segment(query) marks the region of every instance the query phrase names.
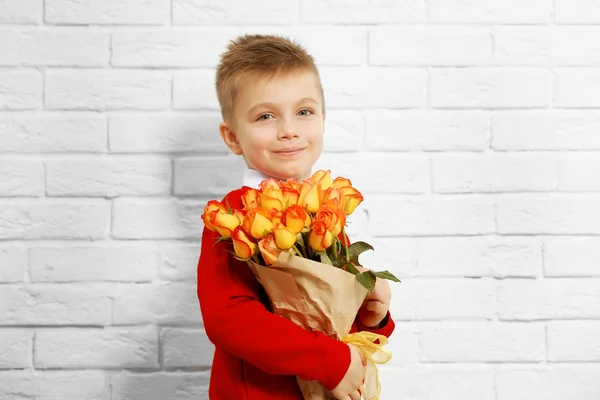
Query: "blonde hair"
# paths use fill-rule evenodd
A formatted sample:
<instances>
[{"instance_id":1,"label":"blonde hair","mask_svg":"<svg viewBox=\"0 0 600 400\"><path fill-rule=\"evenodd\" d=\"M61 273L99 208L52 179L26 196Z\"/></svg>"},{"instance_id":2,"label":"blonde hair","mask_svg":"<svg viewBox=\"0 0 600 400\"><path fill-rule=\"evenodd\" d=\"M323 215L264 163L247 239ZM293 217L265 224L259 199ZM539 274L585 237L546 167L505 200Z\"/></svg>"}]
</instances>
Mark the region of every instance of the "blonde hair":
<instances>
[{"instance_id":1,"label":"blonde hair","mask_svg":"<svg viewBox=\"0 0 600 400\"><path fill-rule=\"evenodd\" d=\"M253 34L254 35L244 35L232 40L228 46L227 51L222 54L216 73L216 91L222 114L224 120L228 120L233 117L235 97L247 78L251 76L259 78L291 73L308 71L314 74L319 91L321 95L324 113L324 100L323 91L318 71L313 58L301 45L281 36Z\"/></svg>"}]
</instances>

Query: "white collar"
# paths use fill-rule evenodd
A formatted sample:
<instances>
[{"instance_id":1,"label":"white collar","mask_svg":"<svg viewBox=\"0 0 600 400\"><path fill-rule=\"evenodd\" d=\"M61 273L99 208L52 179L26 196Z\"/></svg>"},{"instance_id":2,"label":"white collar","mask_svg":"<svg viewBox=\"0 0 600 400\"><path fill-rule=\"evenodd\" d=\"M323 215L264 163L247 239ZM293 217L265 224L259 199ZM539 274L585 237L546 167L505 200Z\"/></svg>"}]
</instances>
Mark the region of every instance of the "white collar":
<instances>
[{"instance_id":1,"label":"white collar","mask_svg":"<svg viewBox=\"0 0 600 400\"><path fill-rule=\"evenodd\" d=\"M263 180L269 179L269 177L256 170L246 168L243 175L243 185L251 188L258 189L260 184Z\"/></svg>"}]
</instances>

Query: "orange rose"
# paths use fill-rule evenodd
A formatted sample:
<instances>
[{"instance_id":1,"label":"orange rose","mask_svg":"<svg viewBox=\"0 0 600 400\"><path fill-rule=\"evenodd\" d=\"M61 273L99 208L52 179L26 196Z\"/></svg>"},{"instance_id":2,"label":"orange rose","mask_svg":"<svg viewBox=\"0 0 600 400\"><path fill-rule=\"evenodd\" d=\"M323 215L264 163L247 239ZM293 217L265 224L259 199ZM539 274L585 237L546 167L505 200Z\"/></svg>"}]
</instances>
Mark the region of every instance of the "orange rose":
<instances>
[{"instance_id":1,"label":"orange rose","mask_svg":"<svg viewBox=\"0 0 600 400\"><path fill-rule=\"evenodd\" d=\"M344 195L344 199L342 203L342 208L347 216L352 214L356 208L364 199L361 193L356 189L352 187L344 187L340 189Z\"/></svg>"},{"instance_id":2,"label":"orange rose","mask_svg":"<svg viewBox=\"0 0 600 400\"><path fill-rule=\"evenodd\" d=\"M276 246L281 250L287 250L291 248L295 244L296 240L296 234L291 230L281 223L274 226L273 231L273 235L275 242Z\"/></svg>"},{"instance_id":3,"label":"orange rose","mask_svg":"<svg viewBox=\"0 0 600 400\"><path fill-rule=\"evenodd\" d=\"M350 180L345 178L339 177L337 177L333 182L333 187L339 189L343 187L352 187L352 184Z\"/></svg>"},{"instance_id":4,"label":"orange rose","mask_svg":"<svg viewBox=\"0 0 600 400\"><path fill-rule=\"evenodd\" d=\"M283 212L282 222L291 230L296 234L301 232L304 228L309 226L311 222L310 215L301 207L297 205L292 205Z\"/></svg>"},{"instance_id":5,"label":"orange rose","mask_svg":"<svg viewBox=\"0 0 600 400\"><path fill-rule=\"evenodd\" d=\"M300 193L295 189L287 188L283 188L282 190L284 206L283 208L284 210L293 205L296 205L298 201Z\"/></svg>"},{"instance_id":6,"label":"orange rose","mask_svg":"<svg viewBox=\"0 0 600 400\"><path fill-rule=\"evenodd\" d=\"M276 262L281 252L281 250L277 248L273 235L269 235L258 242L258 247L265 261L266 265L270 265Z\"/></svg>"},{"instance_id":7,"label":"orange rose","mask_svg":"<svg viewBox=\"0 0 600 400\"><path fill-rule=\"evenodd\" d=\"M274 226L282 222L283 214L284 212L280 210L272 209L271 209L270 213L271 217L271 221L273 225Z\"/></svg>"},{"instance_id":8,"label":"orange rose","mask_svg":"<svg viewBox=\"0 0 600 400\"><path fill-rule=\"evenodd\" d=\"M242 202L245 210L250 210L259 207L259 194L257 190L255 189L251 189L247 191L241 196L241 200Z\"/></svg>"},{"instance_id":9,"label":"orange rose","mask_svg":"<svg viewBox=\"0 0 600 400\"><path fill-rule=\"evenodd\" d=\"M319 184L322 190L324 191L333 186L330 169L326 171L320 170L314 173L311 178L312 179Z\"/></svg>"},{"instance_id":10,"label":"orange rose","mask_svg":"<svg viewBox=\"0 0 600 400\"><path fill-rule=\"evenodd\" d=\"M298 204L309 212L313 213L317 211L320 205L321 199L321 190L319 184L310 178L305 180L304 180L301 187L300 193L297 205Z\"/></svg>"},{"instance_id":11,"label":"orange rose","mask_svg":"<svg viewBox=\"0 0 600 400\"><path fill-rule=\"evenodd\" d=\"M219 202L215 200L210 200L205 207L204 212L201 217L205 224L206 228L212 231L216 231L216 228L211 224L212 214L218 212L227 213L226 207Z\"/></svg>"},{"instance_id":12,"label":"orange rose","mask_svg":"<svg viewBox=\"0 0 600 400\"><path fill-rule=\"evenodd\" d=\"M337 202L340 206L343 202L343 198L344 196L341 190L337 189L338 188L331 187L325 191L323 197L324 201L332 201Z\"/></svg>"},{"instance_id":13,"label":"orange rose","mask_svg":"<svg viewBox=\"0 0 600 400\"><path fill-rule=\"evenodd\" d=\"M338 235L344 227L345 223L345 215L342 211L340 205L335 202L329 201L324 203L322 207L318 210L314 217L313 224L320 222L324 223L327 229L334 237Z\"/></svg>"},{"instance_id":14,"label":"orange rose","mask_svg":"<svg viewBox=\"0 0 600 400\"><path fill-rule=\"evenodd\" d=\"M235 214L231 214L225 213L218 211L213 211L210 215L209 222L216 230L222 237L227 238L231 237L233 230L239 226L240 226L240 221Z\"/></svg>"},{"instance_id":15,"label":"orange rose","mask_svg":"<svg viewBox=\"0 0 600 400\"><path fill-rule=\"evenodd\" d=\"M257 208L247 212L242 223L242 226L246 233L250 234L253 238L257 239L261 239L270 234L272 230L272 226L271 215L267 211L262 208Z\"/></svg>"},{"instance_id":16,"label":"orange rose","mask_svg":"<svg viewBox=\"0 0 600 400\"><path fill-rule=\"evenodd\" d=\"M283 210L284 206L284 199L282 191L279 187L275 188L271 187L266 187L263 191L259 193L261 207L269 211L273 209L278 210Z\"/></svg>"},{"instance_id":17,"label":"orange rose","mask_svg":"<svg viewBox=\"0 0 600 400\"><path fill-rule=\"evenodd\" d=\"M324 251L333 244L333 236L327 229L327 227L323 221L318 221L314 224L313 224L311 232L310 232L308 241L311 248L316 251Z\"/></svg>"},{"instance_id":18,"label":"orange rose","mask_svg":"<svg viewBox=\"0 0 600 400\"><path fill-rule=\"evenodd\" d=\"M240 226L234 229L231 237L235 254L240 258L245 260L249 259L256 253L258 248L257 244L252 241L246 234Z\"/></svg>"},{"instance_id":19,"label":"orange rose","mask_svg":"<svg viewBox=\"0 0 600 400\"><path fill-rule=\"evenodd\" d=\"M280 182L279 185L282 190L290 190L299 191L300 187L300 183L299 183L293 178L288 179L288 180Z\"/></svg>"},{"instance_id":20,"label":"orange rose","mask_svg":"<svg viewBox=\"0 0 600 400\"><path fill-rule=\"evenodd\" d=\"M264 180L260 183L260 192L264 192L268 189L281 189L279 185L278 181L272 178L268 178L270 179Z\"/></svg>"}]
</instances>

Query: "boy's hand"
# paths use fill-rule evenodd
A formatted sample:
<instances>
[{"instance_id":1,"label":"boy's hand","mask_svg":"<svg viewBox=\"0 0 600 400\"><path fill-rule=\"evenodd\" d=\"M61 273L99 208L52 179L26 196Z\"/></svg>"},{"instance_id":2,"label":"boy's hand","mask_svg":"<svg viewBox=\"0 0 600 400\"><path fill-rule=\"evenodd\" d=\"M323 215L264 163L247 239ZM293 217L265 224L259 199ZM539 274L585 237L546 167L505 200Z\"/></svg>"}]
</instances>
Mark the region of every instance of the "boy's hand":
<instances>
[{"instance_id":1,"label":"boy's hand","mask_svg":"<svg viewBox=\"0 0 600 400\"><path fill-rule=\"evenodd\" d=\"M358 317L361 324L369 328L377 329L387 314L390 306L391 298L391 292L388 281L384 279L377 278L374 290L368 293L358 313ZM360 267L356 267L361 273L367 270L367 269Z\"/></svg>"},{"instance_id":2,"label":"boy's hand","mask_svg":"<svg viewBox=\"0 0 600 400\"><path fill-rule=\"evenodd\" d=\"M365 358L361 351L356 347L352 345L348 345L351 353L351 361L346 373L338 385L331 392L335 399L342 400L360 400L361 396L359 389L363 383L365 377L366 365L367 363Z\"/></svg>"}]
</instances>

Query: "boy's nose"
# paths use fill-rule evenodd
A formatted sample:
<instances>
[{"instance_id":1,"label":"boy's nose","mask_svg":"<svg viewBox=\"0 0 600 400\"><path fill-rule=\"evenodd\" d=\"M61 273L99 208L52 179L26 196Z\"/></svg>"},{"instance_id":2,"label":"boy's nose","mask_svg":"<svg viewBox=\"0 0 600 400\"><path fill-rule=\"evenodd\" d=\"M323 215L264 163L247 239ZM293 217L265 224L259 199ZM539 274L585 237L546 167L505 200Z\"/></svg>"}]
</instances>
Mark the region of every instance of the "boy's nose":
<instances>
[{"instance_id":1,"label":"boy's nose","mask_svg":"<svg viewBox=\"0 0 600 400\"><path fill-rule=\"evenodd\" d=\"M279 130L278 139L290 139L295 137L299 137L296 129L294 125L289 121L283 121L282 125L281 125Z\"/></svg>"}]
</instances>

